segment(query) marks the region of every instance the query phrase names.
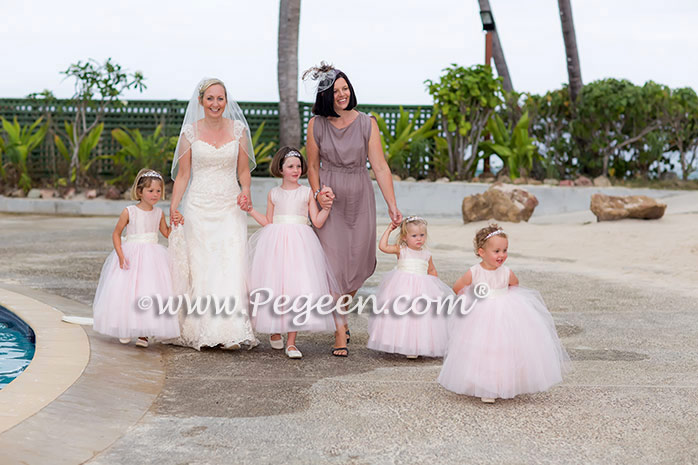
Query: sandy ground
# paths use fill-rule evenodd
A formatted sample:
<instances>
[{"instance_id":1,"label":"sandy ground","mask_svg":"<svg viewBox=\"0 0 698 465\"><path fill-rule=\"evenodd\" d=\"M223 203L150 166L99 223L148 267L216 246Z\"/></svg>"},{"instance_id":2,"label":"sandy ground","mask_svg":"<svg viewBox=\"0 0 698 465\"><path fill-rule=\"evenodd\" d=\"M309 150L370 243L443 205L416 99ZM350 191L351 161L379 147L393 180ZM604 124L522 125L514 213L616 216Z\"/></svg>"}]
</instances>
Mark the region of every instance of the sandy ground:
<instances>
[{"instance_id":1,"label":"sandy ground","mask_svg":"<svg viewBox=\"0 0 698 465\"><path fill-rule=\"evenodd\" d=\"M366 350L366 317L351 315L352 341L348 360L329 356L329 335L301 335L298 342L305 358L294 364L264 343L253 350L233 353L155 345L151 350L160 352L167 375L162 392L147 413L116 442L89 462L97 464L152 463L160 464L269 463L395 464L428 463L698 463L698 347L694 333L698 322L698 233L698 192L667 197L668 209L662 220L596 223L592 213L582 212L536 218L529 223L501 224L510 236L510 265L525 286L540 290L555 319L559 334L573 361L574 371L549 392L522 396L487 407L478 400L449 393L435 383L441 361L434 359L411 360ZM87 316L102 262L111 248L112 218L67 218L0 215L0 284L34 287L82 302ZM432 220L428 231L435 264L443 280L451 284L476 261L471 244L475 231L487 222L463 225L459 218ZM372 293L383 274L395 265L394 258L379 253L377 271L359 292Z\"/></svg>"}]
</instances>

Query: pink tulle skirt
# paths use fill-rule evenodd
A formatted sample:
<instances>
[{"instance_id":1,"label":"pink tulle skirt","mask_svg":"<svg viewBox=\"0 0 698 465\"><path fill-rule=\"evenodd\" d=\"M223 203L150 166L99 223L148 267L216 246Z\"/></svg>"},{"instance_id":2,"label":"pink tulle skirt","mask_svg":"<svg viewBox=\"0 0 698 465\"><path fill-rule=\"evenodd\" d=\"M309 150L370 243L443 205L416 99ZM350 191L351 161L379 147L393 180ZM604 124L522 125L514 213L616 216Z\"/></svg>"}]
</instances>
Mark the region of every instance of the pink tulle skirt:
<instances>
[{"instance_id":1,"label":"pink tulle skirt","mask_svg":"<svg viewBox=\"0 0 698 465\"><path fill-rule=\"evenodd\" d=\"M269 224L251 236L249 241L250 269L248 284L250 292L250 310L253 327L258 332L271 334L298 331L309 331L314 332L335 331L334 306L339 290L317 236L307 224ZM273 302L278 299L279 304L276 311ZM287 299L286 304L280 299Z\"/></svg>"},{"instance_id":2,"label":"pink tulle skirt","mask_svg":"<svg viewBox=\"0 0 698 465\"><path fill-rule=\"evenodd\" d=\"M369 337L367 347L374 350L405 355L417 355L433 357L443 357L447 347L447 315L438 313L436 304L427 305L426 300L413 300L423 295L431 300L444 298L453 294L452 290L439 279L430 275L418 274L400 270L392 270L384 276L377 294L377 307L370 317L368 327ZM414 311L409 310L414 301Z\"/></svg>"},{"instance_id":3,"label":"pink tulle skirt","mask_svg":"<svg viewBox=\"0 0 698 465\"><path fill-rule=\"evenodd\" d=\"M153 336L161 339L178 337L180 333L177 315L158 314L156 294L165 298L172 295L172 284L168 261L167 249L159 244L145 243L131 243L125 242L122 246L123 253L129 262L129 270L120 269L118 257L113 250L103 265L93 305L94 328L98 333L121 338L148 337ZM151 308L143 309L139 308L138 301L140 297L153 298Z\"/></svg>"},{"instance_id":4,"label":"pink tulle skirt","mask_svg":"<svg viewBox=\"0 0 698 465\"><path fill-rule=\"evenodd\" d=\"M456 393L489 398L511 398L519 394L542 392L562 381L562 375L569 367L569 358L558 337L552 318L538 291L516 286L501 295L477 301L469 314L452 316L450 320L448 349L438 381L445 388ZM474 298L471 285L465 291L471 302Z\"/></svg>"}]
</instances>

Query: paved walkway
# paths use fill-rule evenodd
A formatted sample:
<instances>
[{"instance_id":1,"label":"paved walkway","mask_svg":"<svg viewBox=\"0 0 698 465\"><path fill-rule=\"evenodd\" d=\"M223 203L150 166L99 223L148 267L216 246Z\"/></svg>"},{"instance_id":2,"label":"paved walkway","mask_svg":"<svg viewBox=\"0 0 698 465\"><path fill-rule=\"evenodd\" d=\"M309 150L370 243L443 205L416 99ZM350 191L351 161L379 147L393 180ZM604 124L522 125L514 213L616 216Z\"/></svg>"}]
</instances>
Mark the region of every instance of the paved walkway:
<instances>
[{"instance_id":1,"label":"paved walkway","mask_svg":"<svg viewBox=\"0 0 698 465\"><path fill-rule=\"evenodd\" d=\"M554 316L563 341L574 361L574 370L563 383L548 392L485 405L478 400L448 393L436 384L440 361L425 359L413 361L366 350L366 318L355 314L351 316L352 341L348 360L329 356L330 337L326 335L299 336L298 344L305 356L301 361L290 361L265 343L249 352L197 351L160 345L148 349L148 355L162 356L165 373L163 387L145 414L123 425L122 437L103 451L97 450L91 464L208 464L227 463L348 464L441 463L698 463L698 344L694 333L698 323L698 303L685 295L663 293L566 273L563 262L543 262L513 254L510 259L522 282L541 291ZM70 218L0 215L0 286L24 286L82 303L70 308L87 316L103 259L111 248L110 237L114 222L112 218ZM439 227L429 229L437 266L443 280L451 284L473 260L471 253L439 242ZM141 358L134 347L126 347L88 331L93 352L105 347ZM370 293L382 274L394 266L393 259L380 254L378 271L361 292ZM52 457L37 458L30 463L62 463L58 449ZM82 391L98 400L102 393ZM85 432L100 425L82 424ZM68 434L64 439L68 449L72 439Z\"/></svg>"}]
</instances>

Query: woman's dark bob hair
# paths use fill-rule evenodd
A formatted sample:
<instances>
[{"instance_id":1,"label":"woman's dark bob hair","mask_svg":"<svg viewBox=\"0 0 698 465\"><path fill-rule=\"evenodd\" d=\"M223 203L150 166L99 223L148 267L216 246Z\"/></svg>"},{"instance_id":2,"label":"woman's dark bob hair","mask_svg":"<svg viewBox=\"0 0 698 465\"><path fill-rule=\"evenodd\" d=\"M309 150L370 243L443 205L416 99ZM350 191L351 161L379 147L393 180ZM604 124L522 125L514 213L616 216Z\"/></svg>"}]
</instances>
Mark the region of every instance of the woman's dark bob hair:
<instances>
[{"instance_id":1,"label":"woman's dark bob hair","mask_svg":"<svg viewBox=\"0 0 698 465\"><path fill-rule=\"evenodd\" d=\"M313 114L326 117L340 117L334 110L334 82L333 85L324 91L317 93L316 100L312 108ZM357 105L357 98L353 87L348 77L344 72L337 70L337 74L335 80L342 78L346 81L351 94L350 96L348 105L346 109L348 111L354 109Z\"/></svg>"},{"instance_id":2,"label":"woman's dark bob hair","mask_svg":"<svg viewBox=\"0 0 698 465\"><path fill-rule=\"evenodd\" d=\"M283 177L282 172L282 168L285 161L287 159L286 156L289 152L296 152L300 155L299 159L301 164L301 176L305 175L307 171L307 164L304 158L298 149L291 147L285 146L278 150L274 156L272 161L270 165L270 171L273 177Z\"/></svg>"}]
</instances>

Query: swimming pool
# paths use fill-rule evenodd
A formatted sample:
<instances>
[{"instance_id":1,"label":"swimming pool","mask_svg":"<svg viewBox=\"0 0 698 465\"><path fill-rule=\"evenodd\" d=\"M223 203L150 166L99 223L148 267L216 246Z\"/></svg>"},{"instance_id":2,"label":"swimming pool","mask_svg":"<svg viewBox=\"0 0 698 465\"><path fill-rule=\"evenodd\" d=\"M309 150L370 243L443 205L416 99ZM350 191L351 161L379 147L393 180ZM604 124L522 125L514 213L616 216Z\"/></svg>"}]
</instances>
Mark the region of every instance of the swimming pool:
<instances>
[{"instance_id":1,"label":"swimming pool","mask_svg":"<svg viewBox=\"0 0 698 465\"><path fill-rule=\"evenodd\" d=\"M0 306L0 390L7 385L24 371L31 361L34 355L35 349L35 336L33 330L22 320L4 307Z\"/></svg>"}]
</instances>

